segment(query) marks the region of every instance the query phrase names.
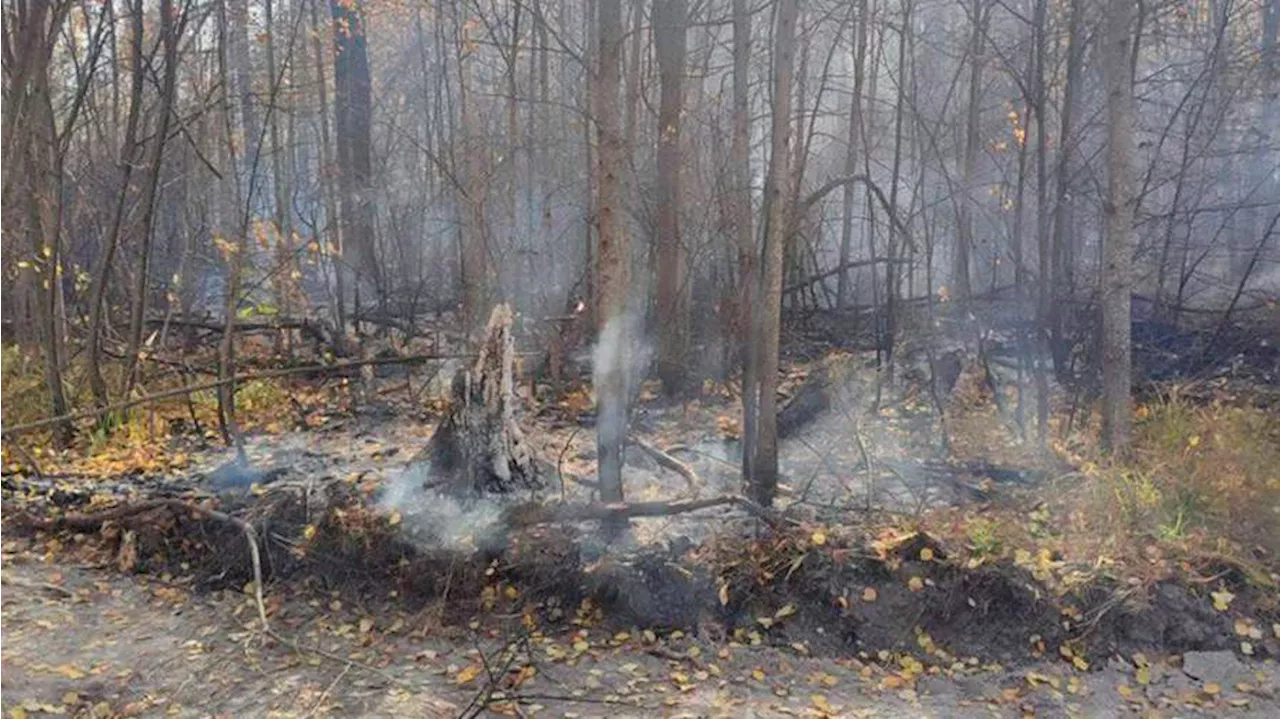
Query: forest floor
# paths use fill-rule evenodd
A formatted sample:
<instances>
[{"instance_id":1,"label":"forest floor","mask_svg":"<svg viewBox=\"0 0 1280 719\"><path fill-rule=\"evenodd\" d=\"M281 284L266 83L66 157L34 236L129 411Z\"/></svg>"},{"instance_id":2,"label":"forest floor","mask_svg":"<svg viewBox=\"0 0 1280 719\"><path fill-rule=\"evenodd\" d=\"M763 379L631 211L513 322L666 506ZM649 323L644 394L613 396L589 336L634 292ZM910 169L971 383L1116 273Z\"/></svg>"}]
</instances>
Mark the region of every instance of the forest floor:
<instances>
[{"instance_id":1,"label":"forest floor","mask_svg":"<svg viewBox=\"0 0 1280 719\"><path fill-rule=\"evenodd\" d=\"M8 464L4 481L2 705L6 715L141 716L951 716L1280 715L1280 612L1271 509L1280 449L1270 411L1251 409L1230 383L1210 384L1211 402L1149 401L1139 406L1139 460L1119 472L1052 417L1048 447L1020 439L1012 418L1016 392L997 400L967 364L948 397L945 429L908 354L900 387L873 406L875 374L866 355L823 352L790 361L783 394L801 396L808 376L825 371L836 390L783 444L782 525L769 532L731 507L636 520L623 542L603 548L588 524L522 533L496 555L484 547L501 511L465 509L420 493L424 475L411 460L431 435L438 413L423 377L387 376L359 403L347 382L251 383L241 391L250 469L239 465L209 430L208 397L155 413L139 412L113 436L64 455L42 454L44 478ZM713 497L739 493L735 388L708 380L699 397L674 404L641 387L632 432L686 462L695 485L634 448L626 457L629 502ZM265 541L265 606L272 632L263 632L240 534L215 523L145 515L150 530L123 520L86 533L15 530L14 515L61 516L153 497L200 497L255 520ZM579 388L526 412L523 422L554 499L579 506L593 500L594 432L589 391Z\"/></svg>"},{"instance_id":2,"label":"forest floor","mask_svg":"<svg viewBox=\"0 0 1280 719\"><path fill-rule=\"evenodd\" d=\"M459 716L475 699L484 674L468 676L480 653L502 646L500 621L452 632L424 630L429 618L367 613L372 608L317 600L291 602L285 631L302 643L323 649L332 659L266 639L251 627L252 609L244 596L234 592L202 592L152 576L123 577L112 569L86 567L17 552L5 556L3 608L5 627L2 689L5 716L172 716L176 717ZM1205 667L1195 677L1153 655L1145 676L1131 664L1113 660L1095 671L1079 672L1061 661L1044 660L1010 666L984 662L903 682L875 661L803 655L786 646L731 646L689 636L656 639L576 629L539 638L537 670L519 683L520 711L529 716L855 716L874 717L1199 715L1280 716L1280 670L1274 661L1241 661L1228 650L1182 656L1184 666ZM515 705L494 701L494 712L515 715ZM557 646L570 658L554 662L544 656Z\"/></svg>"}]
</instances>

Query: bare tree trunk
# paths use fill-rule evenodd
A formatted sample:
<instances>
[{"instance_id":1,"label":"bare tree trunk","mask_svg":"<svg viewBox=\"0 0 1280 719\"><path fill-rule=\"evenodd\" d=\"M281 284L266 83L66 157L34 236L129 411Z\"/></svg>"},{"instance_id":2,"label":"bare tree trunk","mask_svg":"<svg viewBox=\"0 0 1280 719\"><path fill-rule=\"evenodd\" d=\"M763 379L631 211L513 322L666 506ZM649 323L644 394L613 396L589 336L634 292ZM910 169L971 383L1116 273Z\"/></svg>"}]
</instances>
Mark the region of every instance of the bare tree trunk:
<instances>
[{"instance_id":1,"label":"bare tree trunk","mask_svg":"<svg viewBox=\"0 0 1280 719\"><path fill-rule=\"evenodd\" d=\"M1048 51L1046 33L1047 0L1036 0L1033 17L1034 61L1032 79L1032 103L1035 109L1036 147L1036 226L1038 261L1038 291L1037 322L1043 328L1047 322L1053 287L1051 279L1054 273L1048 221L1049 217L1047 198L1048 184L1048 139L1046 128L1047 98L1044 55ZM1042 439L1044 427L1040 426ZM1043 397L1038 397L1038 401L1045 401ZM1041 417L1048 418L1043 412Z\"/></svg>"},{"instance_id":2,"label":"bare tree trunk","mask_svg":"<svg viewBox=\"0 0 1280 719\"><path fill-rule=\"evenodd\" d=\"M243 271L248 251L248 233L253 213L251 197L246 196L243 185L246 181L252 184L252 178L242 176L236 169L225 181L230 188L231 204L238 216L233 240L220 247L228 265L224 303L223 332L219 343L217 368L219 382L226 382L218 388L218 418L220 430L225 443L236 447L240 460L246 461L235 417L235 381L234 328L240 296ZM235 21L225 22L219 29L218 67L223 111L223 128L228 164L233 168L244 160L237 155L236 138L236 124L233 119L232 88L229 54L238 48L237 34L240 28ZM242 133L249 118L242 107L241 122ZM223 3L223 15L230 15L230 3ZM236 93L242 102L248 102L247 94ZM224 16L224 21L232 19Z\"/></svg>"},{"instance_id":3,"label":"bare tree trunk","mask_svg":"<svg viewBox=\"0 0 1280 719\"><path fill-rule=\"evenodd\" d=\"M741 291L736 320L740 333L739 358L743 365L742 385L743 389L743 478L748 483L753 482L758 418L758 366L754 356L753 339L759 282L757 274L758 251L753 228L750 156L750 124L749 65L751 50L751 19L746 0L733 0L733 103L730 169L731 173L734 237L737 247Z\"/></svg>"},{"instance_id":4,"label":"bare tree trunk","mask_svg":"<svg viewBox=\"0 0 1280 719\"><path fill-rule=\"evenodd\" d=\"M332 176L337 169L334 165L329 114L328 92L322 39L332 32L331 26L321 24L319 20L319 5L324 0L311 0L310 14L314 59L319 103L318 112L320 123L320 158L319 179L325 211L325 227L328 231L329 239L317 238L318 243L326 250L321 254L328 257L334 273L336 340L340 347L345 344L345 277L348 269L343 259L344 254L338 203Z\"/></svg>"},{"instance_id":5,"label":"bare tree trunk","mask_svg":"<svg viewBox=\"0 0 1280 719\"><path fill-rule=\"evenodd\" d=\"M854 49L854 74L844 170L846 176L853 176L858 171L858 146L863 131L862 100L864 84L868 21L867 0L858 0L856 12L858 16ZM837 288L837 308L842 310L846 308L849 300L850 284L848 265L850 259L852 243L854 206L857 188L853 182L844 186L840 252L840 266L846 268L839 273Z\"/></svg>"},{"instance_id":6,"label":"bare tree trunk","mask_svg":"<svg viewBox=\"0 0 1280 719\"><path fill-rule=\"evenodd\" d=\"M151 150L146 186L142 194L143 212L139 234L141 242L130 322L126 372L123 396L127 398L136 384L138 367L147 302L147 283L157 199L163 166L164 151L175 100L178 63L178 43L186 23L185 12L181 18L175 16L172 0L160 0L160 31L164 49L165 67L155 136Z\"/></svg>"},{"instance_id":7,"label":"bare tree trunk","mask_svg":"<svg viewBox=\"0 0 1280 719\"><path fill-rule=\"evenodd\" d=\"M881 345L884 358L884 384L892 385L894 381L894 347L896 339L897 301L899 294L899 269L897 259L899 236L899 223L893 220L899 216L898 201L902 159L903 133L903 123L906 113L905 98L908 56L907 50L913 7L913 0L908 0L903 7L903 15L899 29L897 98L895 104L894 147L889 196L889 205L886 210L890 218L889 229L886 244L885 286L885 308L884 329Z\"/></svg>"},{"instance_id":8,"label":"bare tree trunk","mask_svg":"<svg viewBox=\"0 0 1280 719\"><path fill-rule=\"evenodd\" d=\"M1107 88L1107 144L1108 188L1104 208L1106 224L1101 282L1101 354L1103 386L1102 417L1102 441L1112 452L1123 455L1128 452L1131 435L1131 370L1130 315L1132 280L1132 242L1134 211L1133 176L1134 114L1132 48L1133 44L1134 4L1131 0L1109 0L1104 12L1103 65Z\"/></svg>"},{"instance_id":9,"label":"bare tree trunk","mask_svg":"<svg viewBox=\"0 0 1280 719\"><path fill-rule=\"evenodd\" d=\"M505 100L507 145L506 170L508 185L504 201L507 218L507 232L517 252L522 251L520 238L525 234L518 225L519 157L521 150L518 121L518 66L520 47L520 27L523 5L520 0L514 0L510 45L507 49L507 96ZM516 272L517 297L523 297L524 293L520 289L526 278L523 272Z\"/></svg>"},{"instance_id":10,"label":"bare tree trunk","mask_svg":"<svg viewBox=\"0 0 1280 719\"><path fill-rule=\"evenodd\" d=\"M104 247L94 267L88 329L89 337L88 368L89 383L97 405L104 408L109 402L109 392L101 370L102 338L107 287L125 218L126 210L132 187L132 175L136 165L140 164L142 147L137 141L139 117L142 107L142 97L144 82L143 31L144 25L140 0L131 14L133 14L131 38L131 92L121 156L121 185L110 228L104 241Z\"/></svg>"},{"instance_id":11,"label":"bare tree trunk","mask_svg":"<svg viewBox=\"0 0 1280 719\"><path fill-rule=\"evenodd\" d=\"M624 60L626 67L626 106L624 119L624 147L629 153L637 150L638 118L638 107L643 91L641 84L641 72L644 48L643 42L645 34L643 30L645 0L631 0L631 12L630 44ZM655 3L655 24L658 9Z\"/></svg>"},{"instance_id":12,"label":"bare tree trunk","mask_svg":"<svg viewBox=\"0 0 1280 719\"><path fill-rule=\"evenodd\" d=\"M594 99L599 157L597 215L598 244L597 318L599 335L595 370L598 411L597 438L601 501L620 502L623 498L621 470L627 425L627 395L625 385L624 357L629 340L626 314L628 306L630 249L623 217L621 186L625 149L622 145L618 111L622 36L621 0L598 0L598 47ZM611 521L601 528L608 536L617 533L626 525Z\"/></svg>"},{"instance_id":13,"label":"bare tree trunk","mask_svg":"<svg viewBox=\"0 0 1280 719\"><path fill-rule=\"evenodd\" d=\"M278 26L275 17L276 0L263 0L266 33L264 38L267 78L271 86L272 107L268 108L268 128L271 150L272 183L274 199L276 274L277 302L280 312L286 316L293 316L292 308L294 272L292 237L292 196L290 176L291 167L286 163L287 153L281 141L280 116L286 109L278 106L292 96L291 87L285 82L286 72L278 72L275 41ZM285 59L291 69L295 63L287 55Z\"/></svg>"},{"instance_id":14,"label":"bare tree trunk","mask_svg":"<svg viewBox=\"0 0 1280 719\"><path fill-rule=\"evenodd\" d=\"M688 377L686 366L689 337L689 287L686 278L686 251L680 234L682 154L681 145L681 118L684 103L683 90L686 54L687 0L654 0L654 36L660 73L661 93L658 119L657 182L658 199L657 286L656 310L659 321L658 373L665 393L675 395L687 391Z\"/></svg>"},{"instance_id":15,"label":"bare tree trunk","mask_svg":"<svg viewBox=\"0 0 1280 719\"><path fill-rule=\"evenodd\" d=\"M371 285L379 304L385 303L386 285L377 258L374 231L374 218L371 192L372 168L371 145L371 84L363 9L360 1L329 0L334 26L335 105L337 118L337 147L339 179L341 191L341 217L344 255L349 255L348 264L356 269L356 291L363 284Z\"/></svg>"},{"instance_id":16,"label":"bare tree trunk","mask_svg":"<svg viewBox=\"0 0 1280 719\"><path fill-rule=\"evenodd\" d=\"M38 259L35 265L40 268L41 283L34 283L36 319L43 342L45 384L50 394L50 407L54 416L63 416L70 410L63 385L63 359L66 353L65 337L59 330L57 315L57 299L60 293L62 189L62 163L57 141L57 132L46 66L29 87L37 96L28 117L34 126L35 137L28 155L29 185L32 191L27 211L33 257ZM69 421L54 425L53 439L56 447L63 448L70 442L73 430Z\"/></svg>"},{"instance_id":17,"label":"bare tree trunk","mask_svg":"<svg viewBox=\"0 0 1280 719\"><path fill-rule=\"evenodd\" d=\"M1072 160L1076 139L1074 133L1074 116L1083 59L1083 50L1079 36L1082 0L1071 0L1067 47L1067 68L1061 108L1055 186L1056 196L1054 206L1052 230L1052 251L1054 255L1054 298L1050 310L1051 349L1056 373L1061 378L1065 378L1068 361L1068 351L1061 302L1069 297L1073 289L1073 253L1071 249L1072 239L1069 234L1072 205L1070 189Z\"/></svg>"},{"instance_id":18,"label":"bare tree trunk","mask_svg":"<svg viewBox=\"0 0 1280 719\"><path fill-rule=\"evenodd\" d=\"M252 83L250 23L249 0L224 0L227 10L227 19L230 25L227 52L230 75L230 89L240 109L240 122L242 137L238 148L243 166L241 178L242 187L248 188L250 184L249 176L254 172L255 160L258 156L260 136ZM255 197L248 197L255 215L258 209Z\"/></svg>"},{"instance_id":19,"label":"bare tree trunk","mask_svg":"<svg viewBox=\"0 0 1280 719\"><path fill-rule=\"evenodd\" d=\"M600 322L597 301L597 256L593 232L598 220L598 198L595 194L599 185L597 153L598 149L593 141L593 125L585 121L582 125L585 168L585 216L582 226L584 279L583 297L586 307L586 325L594 328ZM598 0L587 0L583 14L583 32L587 58L596 58L599 51ZM583 110L587 117L597 117L595 102L598 91L594 68L589 68L583 94ZM559 73L562 80L562 92L567 92L567 66L562 65ZM560 4L561 25L565 14L565 4ZM599 138L599 128L597 124L594 135Z\"/></svg>"},{"instance_id":20,"label":"bare tree trunk","mask_svg":"<svg viewBox=\"0 0 1280 719\"><path fill-rule=\"evenodd\" d=\"M962 197L959 209L957 242L953 258L953 272L954 296L961 301L971 295L970 269L970 257L974 234L973 227L972 206L975 201L975 176L978 147L981 141L979 136L983 58L983 43L986 30L987 10L982 0L972 0L970 12L971 31L969 51L970 69L963 164Z\"/></svg>"},{"instance_id":21,"label":"bare tree trunk","mask_svg":"<svg viewBox=\"0 0 1280 719\"><path fill-rule=\"evenodd\" d=\"M745 390L757 394L758 420L755 457L749 490L752 499L763 506L770 507L776 494L778 481L777 380L779 362L782 284L784 267L784 254L788 220L789 174L792 109L791 102L798 0L780 0L774 32L774 65L770 163L769 167L764 263L759 308L752 329L752 345L756 364L758 387Z\"/></svg>"},{"instance_id":22,"label":"bare tree trunk","mask_svg":"<svg viewBox=\"0 0 1280 719\"><path fill-rule=\"evenodd\" d=\"M457 68L459 88L459 104L462 130L463 182L459 204L464 214L461 223L461 251L463 294L464 324L468 332L478 329L484 318L490 295L489 278L490 271L488 237L485 210L486 203L484 177L486 152L479 137L473 71L475 50L473 41L468 37L469 29L464 23L460 28Z\"/></svg>"}]
</instances>

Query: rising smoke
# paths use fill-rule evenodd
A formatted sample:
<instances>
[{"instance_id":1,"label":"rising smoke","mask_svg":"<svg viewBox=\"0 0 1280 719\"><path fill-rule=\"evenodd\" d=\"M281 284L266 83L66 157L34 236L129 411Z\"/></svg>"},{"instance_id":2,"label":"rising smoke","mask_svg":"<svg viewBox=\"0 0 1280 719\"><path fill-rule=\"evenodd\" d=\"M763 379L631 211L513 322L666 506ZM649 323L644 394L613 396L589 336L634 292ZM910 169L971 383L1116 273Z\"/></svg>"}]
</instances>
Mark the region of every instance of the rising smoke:
<instances>
[{"instance_id":1,"label":"rising smoke","mask_svg":"<svg viewBox=\"0 0 1280 719\"><path fill-rule=\"evenodd\" d=\"M482 497L464 502L423 486L432 475L430 462L421 462L409 466L387 480L378 499L378 507L387 513L399 512L406 539L420 548L441 548L471 551L488 545L498 538L503 505L494 499Z\"/></svg>"}]
</instances>

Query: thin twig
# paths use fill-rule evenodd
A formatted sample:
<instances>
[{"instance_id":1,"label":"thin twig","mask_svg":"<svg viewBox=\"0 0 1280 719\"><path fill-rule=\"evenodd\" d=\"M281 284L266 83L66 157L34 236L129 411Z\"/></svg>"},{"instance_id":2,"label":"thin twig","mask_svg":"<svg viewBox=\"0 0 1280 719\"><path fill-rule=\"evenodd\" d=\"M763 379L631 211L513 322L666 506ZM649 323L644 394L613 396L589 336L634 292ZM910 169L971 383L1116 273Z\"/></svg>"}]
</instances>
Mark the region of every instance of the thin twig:
<instances>
[{"instance_id":1,"label":"thin twig","mask_svg":"<svg viewBox=\"0 0 1280 719\"><path fill-rule=\"evenodd\" d=\"M561 450L557 459L557 471L560 483L561 497L561 502L566 501L566 496L565 479L563 469L563 462L571 445L581 428L581 425L576 425Z\"/></svg>"},{"instance_id":2,"label":"thin twig","mask_svg":"<svg viewBox=\"0 0 1280 719\"><path fill-rule=\"evenodd\" d=\"M316 714L323 705L329 695L336 686L347 674L353 665L348 663L322 693L318 700L312 708L304 717L310 717Z\"/></svg>"}]
</instances>

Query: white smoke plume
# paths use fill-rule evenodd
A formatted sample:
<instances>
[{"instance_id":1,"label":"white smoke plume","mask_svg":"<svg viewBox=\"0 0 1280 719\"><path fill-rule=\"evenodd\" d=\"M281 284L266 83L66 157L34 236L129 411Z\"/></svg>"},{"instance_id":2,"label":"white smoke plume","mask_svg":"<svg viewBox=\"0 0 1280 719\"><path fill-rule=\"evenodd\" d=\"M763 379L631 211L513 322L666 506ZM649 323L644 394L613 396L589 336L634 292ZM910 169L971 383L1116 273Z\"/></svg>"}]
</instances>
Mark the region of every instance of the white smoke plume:
<instances>
[{"instance_id":1,"label":"white smoke plume","mask_svg":"<svg viewBox=\"0 0 1280 719\"><path fill-rule=\"evenodd\" d=\"M406 538L421 548L444 548L462 551L470 551L490 543L499 533L503 505L494 499L482 498L464 503L433 490L424 490L424 485L430 474L430 463L424 462L407 467L388 479L378 500L378 507L386 512L399 511Z\"/></svg>"},{"instance_id":2,"label":"white smoke plume","mask_svg":"<svg viewBox=\"0 0 1280 719\"><path fill-rule=\"evenodd\" d=\"M601 381L601 369L610 366L610 362L619 362L624 374L625 397L634 397L652 362L655 350L645 339L642 319L636 312L627 312L611 320L602 332L593 350L593 381L598 388Z\"/></svg>"}]
</instances>

